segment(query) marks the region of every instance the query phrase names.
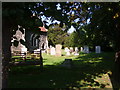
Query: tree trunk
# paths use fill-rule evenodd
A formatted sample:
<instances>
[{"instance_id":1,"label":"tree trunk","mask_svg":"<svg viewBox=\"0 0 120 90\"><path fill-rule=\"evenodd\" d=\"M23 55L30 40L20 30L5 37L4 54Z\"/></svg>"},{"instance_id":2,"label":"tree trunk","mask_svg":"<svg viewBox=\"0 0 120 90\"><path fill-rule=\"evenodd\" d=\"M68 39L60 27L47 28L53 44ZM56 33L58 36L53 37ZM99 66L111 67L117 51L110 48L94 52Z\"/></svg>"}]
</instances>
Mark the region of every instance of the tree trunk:
<instances>
[{"instance_id":1,"label":"tree trunk","mask_svg":"<svg viewBox=\"0 0 120 90\"><path fill-rule=\"evenodd\" d=\"M42 54L42 50L40 48L40 71L43 71L43 59Z\"/></svg>"},{"instance_id":2,"label":"tree trunk","mask_svg":"<svg viewBox=\"0 0 120 90\"><path fill-rule=\"evenodd\" d=\"M10 26L10 22L9 24L7 20L3 19L2 22L3 20L2 25L2 53L3 57L2 62L2 88L8 88L8 74L9 66L9 62L11 58L11 52L10 48L11 44L11 37Z\"/></svg>"}]
</instances>

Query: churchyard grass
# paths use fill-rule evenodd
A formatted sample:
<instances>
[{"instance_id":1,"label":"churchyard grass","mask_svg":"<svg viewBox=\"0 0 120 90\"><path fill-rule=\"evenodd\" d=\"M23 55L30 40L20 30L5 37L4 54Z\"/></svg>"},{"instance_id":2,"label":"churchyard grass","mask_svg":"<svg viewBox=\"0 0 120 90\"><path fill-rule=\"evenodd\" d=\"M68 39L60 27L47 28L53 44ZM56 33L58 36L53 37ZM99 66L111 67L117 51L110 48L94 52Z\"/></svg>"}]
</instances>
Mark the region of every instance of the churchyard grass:
<instances>
[{"instance_id":1,"label":"churchyard grass","mask_svg":"<svg viewBox=\"0 0 120 90\"><path fill-rule=\"evenodd\" d=\"M8 79L9 84L9 88L74 88L72 89L79 88L92 88L90 87L101 88L108 87L109 89L109 82L106 80L100 81L99 83L99 79L96 79L101 77L105 74L109 72L113 69L114 55L114 53L112 52L103 52L99 54L93 53L86 54L82 53L81 52L79 56L73 56L75 55L69 56L65 56L65 52L62 57L61 55L60 57L48 55L44 53L43 52L44 66L44 71L42 72L40 72L39 65L24 66L12 67L11 68L9 74L9 81ZM71 68L62 67L60 66L64 60L65 59L72 59L73 65L73 67Z\"/></svg>"}]
</instances>

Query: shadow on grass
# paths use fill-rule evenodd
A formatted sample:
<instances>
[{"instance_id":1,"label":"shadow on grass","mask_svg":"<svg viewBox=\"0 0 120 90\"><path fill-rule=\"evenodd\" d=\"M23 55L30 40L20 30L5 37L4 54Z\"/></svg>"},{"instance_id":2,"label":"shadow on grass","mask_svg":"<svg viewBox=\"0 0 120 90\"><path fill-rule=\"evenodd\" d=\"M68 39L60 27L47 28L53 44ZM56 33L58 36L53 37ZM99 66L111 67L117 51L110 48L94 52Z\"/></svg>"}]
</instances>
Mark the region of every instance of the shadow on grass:
<instances>
[{"instance_id":1,"label":"shadow on grass","mask_svg":"<svg viewBox=\"0 0 120 90\"><path fill-rule=\"evenodd\" d=\"M113 66L114 58L114 54L112 53L105 53L99 54L92 53L88 54L82 54L73 60L73 66L71 69L63 67L60 67L60 63L56 63L56 65L45 65L44 68L44 72L40 72L39 67L40 66L28 66L12 68L10 72L9 81L9 87L12 88L68 88L72 89L81 88L85 88L96 87L103 88L108 84L99 83L96 79L97 77L101 77L103 73L104 74L107 73L107 72L112 70Z\"/></svg>"}]
</instances>

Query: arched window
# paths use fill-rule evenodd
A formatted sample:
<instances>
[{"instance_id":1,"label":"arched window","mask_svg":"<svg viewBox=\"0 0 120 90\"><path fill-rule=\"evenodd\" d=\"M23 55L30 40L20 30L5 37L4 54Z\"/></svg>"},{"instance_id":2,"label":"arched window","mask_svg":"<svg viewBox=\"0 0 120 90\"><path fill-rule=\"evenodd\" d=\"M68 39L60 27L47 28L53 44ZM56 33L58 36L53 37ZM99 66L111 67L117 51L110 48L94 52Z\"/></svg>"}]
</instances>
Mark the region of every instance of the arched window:
<instances>
[{"instance_id":1,"label":"arched window","mask_svg":"<svg viewBox=\"0 0 120 90\"><path fill-rule=\"evenodd\" d=\"M35 34L32 34L30 39L32 47L33 45L34 47L34 38Z\"/></svg>"}]
</instances>

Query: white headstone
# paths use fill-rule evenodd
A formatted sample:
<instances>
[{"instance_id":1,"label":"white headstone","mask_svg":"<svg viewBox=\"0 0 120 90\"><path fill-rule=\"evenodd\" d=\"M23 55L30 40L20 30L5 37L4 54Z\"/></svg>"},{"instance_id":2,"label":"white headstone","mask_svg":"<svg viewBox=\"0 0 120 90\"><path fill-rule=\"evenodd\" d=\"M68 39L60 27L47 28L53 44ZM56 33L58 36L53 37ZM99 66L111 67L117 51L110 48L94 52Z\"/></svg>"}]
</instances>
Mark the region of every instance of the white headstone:
<instances>
[{"instance_id":1,"label":"white headstone","mask_svg":"<svg viewBox=\"0 0 120 90\"><path fill-rule=\"evenodd\" d=\"M70 52L72 53L74 51L72 46L71 48L70 46Z\"/></svg>"},{"instance_id":2,"label":"white headstone","mask_svg":"<svg viewBox=\"0 0 120 90\"><path fill-rule=\"evenodd\" d=\"M75 52L78 52L79 51L77 46L76 48L75 46Z\"/></svg>"},{"instance_id":3,"label":"white headstone","mask_svg":"<svg viewBox=\"0 0 120 90\"><path fill-rule=\"evenodd\" d=\"M65 47L65 50L63 51L67 52L68 48L69 47Z\"/></svg>"},{"instance_id":4,"label":"white headstone","mask_svg":"<svg viewBox=\"0 0 120 90\"><path fill-rule=\"evenodd\" d=\"M100 46L96 46L95 49L96 54L97 53L101 53L101 47Z\"/></svg>"},{"instance_id":5,"label":"white headstone","mask_svg":"<svg viewBox=\"0 0 120 90\"><path fill-rule=\"evenodd\" d=\"M56 55L55 48L53 46L50 50L50 54L52 55Z\"/></svg>"},{"instance_id":6,"label":"white headstone","mask_svg":"<svg viewBox=\"0 0 120 90\"><path fill-rule=\"evenodd\" d=\"M69 56L70 55L70 51L67 47L66 52L66 56Z\"/></svg>"},{"instance_id":7,"label":"white headstone","mask_svg":"<svg viewBox=\"0 0 120 90\"><path fill-rule=\"evenodd\" d=\"M79 55L78 51L79 51L77 46L76 48L75 46L75 54L73 55Z\"/></svg>"},{"instance_id":8,"label":"white headstone","mask_svg":"<svg viewBox=\"0 0 120 90\"><path fill-rule=\"evenodd\" d=\"M84 51L82 46L80 49L81 53L82 52Z\"/></svg>"},{"instance_id":9,"label":"white headstone","mask_svg":"<svg viewBox=\"0 0 120 90\"><path fill-rule=\"evenodd\" d=\"M52 48L51 44L50 47L51 48Z\"/></svg>"},{"instance_id":10,"label":"white headstone","mask_svg":"<svg viewBox=\"0 0 120 90\"><path fill-rule=\"evenodd\" d=\"M89 53L89 47L88 46L84 46L84 53Z\"/></svg>"}]
</instances>

